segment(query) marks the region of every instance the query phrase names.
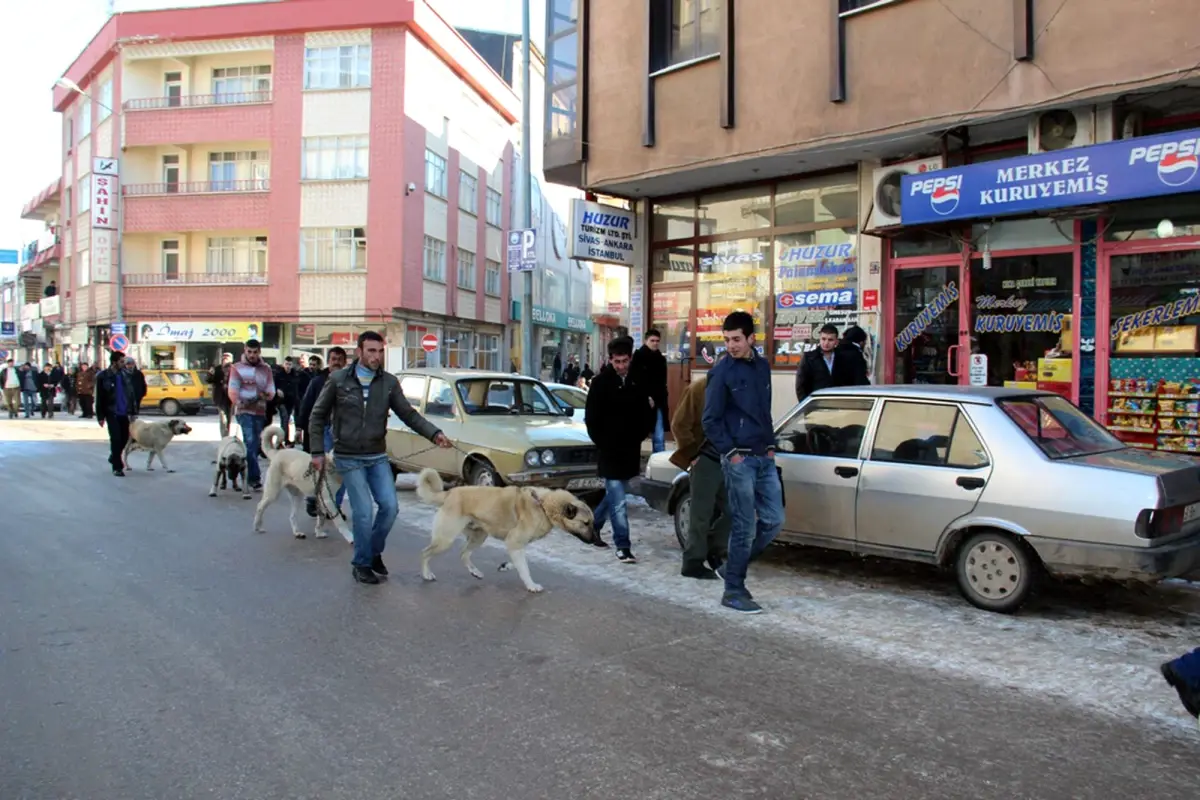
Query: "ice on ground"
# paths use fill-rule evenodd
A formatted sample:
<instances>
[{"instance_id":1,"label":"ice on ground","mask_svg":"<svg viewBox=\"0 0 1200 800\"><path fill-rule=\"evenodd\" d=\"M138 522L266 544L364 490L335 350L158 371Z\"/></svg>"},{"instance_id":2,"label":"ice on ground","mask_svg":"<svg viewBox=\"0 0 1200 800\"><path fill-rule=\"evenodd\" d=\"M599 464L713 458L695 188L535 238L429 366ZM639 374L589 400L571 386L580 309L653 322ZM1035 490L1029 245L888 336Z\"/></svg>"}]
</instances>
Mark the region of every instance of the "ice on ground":
<instances>
[{"instance_id":1,"label":"ice on ground","mask_svg":"<svg viewBox=\"0 0 1200 800\"><path fill-rule=\"evenodd\" d=\"M978 611L961 598L952 578L922 565L895 564L798 547L778 546L750 570L748 586L769 613L742 618L719 607L721 582L690 580L679 576L679 550L672 520L631 496L629 511L636 567L616 563L612 549L591 548L566 535L553 534L529 548L530 562L551 564L563 571L612 584L620 589L701 612L764 632L812 639L892 663L1060 700L1109 715L1140 718L1172 731L1194 736L1196 722L1185 716L1174 693L1157 672L1160 663L1200 644L1200 598L1192 585L1179 581L1143 591L1114 587L1054 586L1017 616ZM425 536L436 509L419 504L400 476L400 520Z\"/></svg>"}]
</instances>

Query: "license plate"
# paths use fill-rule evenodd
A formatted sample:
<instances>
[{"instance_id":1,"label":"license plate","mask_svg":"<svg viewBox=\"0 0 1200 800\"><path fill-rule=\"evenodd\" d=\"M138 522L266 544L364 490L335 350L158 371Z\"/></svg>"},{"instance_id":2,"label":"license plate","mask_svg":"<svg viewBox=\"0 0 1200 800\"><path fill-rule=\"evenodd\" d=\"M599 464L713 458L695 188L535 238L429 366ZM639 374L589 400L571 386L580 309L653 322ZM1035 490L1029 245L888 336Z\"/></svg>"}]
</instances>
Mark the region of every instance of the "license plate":
<instances>
[{"instance_id":1,"label":"license plate","mask_svg":"<svg viewBox=\"0 0 1200 800\"><path fill-rule=\"evenodd\" d=\"M604 479L598 478L583 478L570 480L567 486L568 491L573 491L587 489L600 489L604 487Z\"/></svg>"},{"instance_id":2,"label":"license plate","mask_svg":"<svg viewBox=\"0 0 1200 800\"><path fill-rule=\"evenodd\" d=\"M1183 519L1184 523L1191 522L1200 516L1200 502L1185 506L1183 513Z\"/></svg>"}]
</instances>

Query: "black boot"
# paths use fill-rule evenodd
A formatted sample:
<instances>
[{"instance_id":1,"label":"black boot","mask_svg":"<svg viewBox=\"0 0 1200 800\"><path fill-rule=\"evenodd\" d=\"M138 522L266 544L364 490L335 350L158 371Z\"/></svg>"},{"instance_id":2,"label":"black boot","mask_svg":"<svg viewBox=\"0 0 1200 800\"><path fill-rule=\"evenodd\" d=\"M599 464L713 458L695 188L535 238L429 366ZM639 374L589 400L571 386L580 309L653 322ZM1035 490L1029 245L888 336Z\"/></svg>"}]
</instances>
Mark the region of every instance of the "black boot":
<instances>
[{"instance_id":1,"label":"black boot","mask_svg":"<svg viewBox=\"0 0 1200 800\"><path fill-rule=\"evenodd\" d=\"M379 584L380 580L372 570L371 568L354 565L352 568L352 573L356 582L367 584Z\"/></svg>"}]
</instances>

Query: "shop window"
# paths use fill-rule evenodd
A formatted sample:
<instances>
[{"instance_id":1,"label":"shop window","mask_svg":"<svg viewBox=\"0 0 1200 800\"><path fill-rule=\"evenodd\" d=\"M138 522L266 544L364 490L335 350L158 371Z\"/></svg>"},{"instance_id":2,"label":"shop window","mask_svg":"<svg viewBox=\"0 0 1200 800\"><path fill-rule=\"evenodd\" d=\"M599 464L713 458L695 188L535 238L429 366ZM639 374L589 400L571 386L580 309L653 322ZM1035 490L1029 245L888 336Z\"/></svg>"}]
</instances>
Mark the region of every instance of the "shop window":
<instances>
[{"instance_id":1,"label":"shop window","mask_svg":"<svg viewBox=\"0 0 1200 800\"><path fill-rule=\"evenodd\" d=\"M421 343L424 335L438 332L423 326L415 326L409 325L405 333L405 367L409 369L438 366L436 350L434 354L426 353Z\"/></svg>"},{"instance_id":2,"label":"shop window","mask_svg":"<svg viewBox=\"0 0 1200 800\"><path fill-rule=\"evenodd\" d=\"M471 367L472 343L473 335L471 331L462 329L451 329L446 332L445 340L443 344L444 360L443 366L450 368L463 369Z\"/></svg>"},{"instance_id":3,"label":"shop window","mask_svg":"<svg viewBox=\"0 0 1200 800\"><path fill-rule=\"evenodd\" d=\"M750 189L700 196L698 212L700 237L748 231L771 227L771 199L769 186Z\"/></svg>"},{"instance_id":4,"label":"shop window","mask_svg":"<svg viewBox=\"0 0 1200 800\"><path fill-rule=\"evenodd\" d=\"M1147 200L1122 204L1119 213L1104 227L1104 237L1110 241L1153 240L1193 236L1200 236L1200 199L1185 195L1172 197L1167 200ZM1170 225L1163 225L1166 220Z\"/></svg>"},{"instance_id":5,"label":"shop window","mask_svg":"<svg viewBox=\"0 0 1200 800\"><path fill-rule=\"evenodd\" d=\"M923 234L906 234L901 238L893 239L891 245L893 258L910 258L943 255L952 255L961 254L963 247L960 237L947 233L925 233Z\"/></svg>"},{"instance_id":6,"label":"shop window","mask_svg":"<svg viewBox=\"0 0 1200 800\"><path fill-rule=\"evenodd\" d=\"M1071 396L1073 339L1072 320L1074 255L1069 253L991 258L990 264L979 257L971 261L971 353L986 356L987 385L1056 391Z\"/></svg>"},{"instance_id":7,"label":"shop window","mask_svg":"<svg viewBox=\"0 0 1200 800\"><path fill-rule=\"evenodd\" d=\"M776 436L780 452L789 454L857 459L863 437L874 403L871 399L819 398L811 401L795 416L787 422Z\"/></svg>"},{"instance_id":8,"label":"shop window","mask_svg":"<svg viewBox=\"0 0 1200 800\"><path fill-rule=\"evenodd\" d=\"M810 232L780 235L774 238L774 320L772 324L774 343L774 365L779 366L798 366L805 351L815 348L819 329L826 324L835 324L841 332L847 325L858 323L858 266L855 246L857 238L853 230L834 228Z\"/></svg>"},{"instance_id":9,"label":"shop window","mask_svg":"<svg viewBox=\"0 0 1200 800\"><path fill-rule=\"evenodd\" d=\"M500 371L500 336L493 334L481 334L477 336L476 368L487 371Z\"/></svg>"},{"instance_id":10,"label":"shop window","mask_svg":"<svg viewBox=\"0 0 1200 800\"><path fill-rule=\"evenodd\" d=\"M695 237L695 227L696 211L694 198L690 198L685 201L675 203L659 204L654 205L652 215L652 233L654 241L662 241L680 239L689 239Z\"/></svg>"},{"instance_id":11,"label":"shop window","mask_svg":"<svg viewBox=\"0 0 1200 800\"><path fill-rule=\"evenodd\" d=\"M695 272L695 249L690 246L679 246L655 250L652 257L652 267L651 284L655 286L666 284L681 284L692 285Z\"/></svg>"},{"instance_id":12,"label":"shop window","mask_svg":"<svg viewBox=\"0 0 1200 800\"><path fill-rule=\"evenodd\" d=\"M858 216L857 176L853 174L808 178L779 184L775 195L775 227L782 227L833 222L839 220L856 220Z\"/></svg>"},{"instance_id":13,"label":"shop window","mask_svg":"<svg viewBox=\"0 0 1200 800\"><path fill-rule=\"evenodd\" d=\"M1074 245L1074 232L1072 223L1049 219L1035 219L1000 222L973 226L971 232L971 239L973 250L982 251L985 247L993 252L1008 250L1060 247Z\"/></svg>"},{"instance_id":14,"label":"shop window","mask_svg":"<svg viewBox=\"0 0 1200 800\"><path fill-rule=\"evenodd\" d=\"M725 317L733 311L746 311L754 316L758 351L763 352L766 338L767 302L769 297L771 273L771 238L752 238L704 245L700 249L696 308L696 327L699 356L710 365L724 350L722 327Z\"/></svg>"},{"instance_id":15,"label":"shop window","mask_svg":"<svg viewBox=\"0 0 1200 800\"><path fill-rule=\"evenodd\" d=\"M1109 426L1131 445L1175 452L1200 453L1200 265L1200 248L1178 251L1115 256L1110 259L1111 350L1109 367L1108 418Z\"/></svg>"},{"instance_id":16,"label":"shop window","mask_svg":"<svg viewBox=\"0 0 1200 800\"><path fill-rule=\"evenodd\" d=\"M450 384L444 380L437 378L429 378L427 399L424 411L424 415L428 417L453 418L455 413L455 406L453 394Z\"/></svg>"},{"instance_id":17,"label":"shop window","mask_svg":"<svg viewBox=\"0 0 1200 800\"><path fill-rule=\"evenodd\" d=\"M955 351L950 349L959 344L959 267L898 270L895 274L893 303L894 309L894 341L886 346L896 347L895 366L895 382L905 384L957 384L957 377L951 375L951 359Z\"/></svg>"}]
</instances>

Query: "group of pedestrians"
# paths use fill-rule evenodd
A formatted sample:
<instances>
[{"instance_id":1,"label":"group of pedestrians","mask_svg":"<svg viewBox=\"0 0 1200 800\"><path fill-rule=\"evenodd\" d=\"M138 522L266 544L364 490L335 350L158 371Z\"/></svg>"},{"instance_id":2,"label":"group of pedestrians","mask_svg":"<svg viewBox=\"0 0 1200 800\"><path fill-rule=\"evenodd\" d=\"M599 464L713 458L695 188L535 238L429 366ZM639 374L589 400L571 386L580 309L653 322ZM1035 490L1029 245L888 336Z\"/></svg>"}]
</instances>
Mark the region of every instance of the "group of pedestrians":
<instances>
[{"instance_id":1,"label":"group of pedestrians","mask_svg":"<svg viewBox=\"0 0 1200 800\"><path fill-rule=\"evenodd\" d=\"M3 403L9 419L32 418L37 414L43 419L55 418L57 402L61 410L72 417L79 411L81 418L92 418L97 370L86 362L66 368L59 364L46 364L40 369L28 362L18 365L10 357L0 369L0 388L3 392ZM135 385L145 386L144 379L139 372L135 372ZM61 388L62 400L58 401L58 393Z\"/></svg>"}]
</instances>

